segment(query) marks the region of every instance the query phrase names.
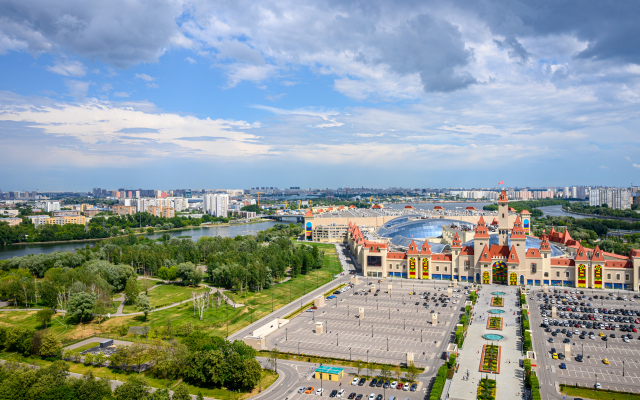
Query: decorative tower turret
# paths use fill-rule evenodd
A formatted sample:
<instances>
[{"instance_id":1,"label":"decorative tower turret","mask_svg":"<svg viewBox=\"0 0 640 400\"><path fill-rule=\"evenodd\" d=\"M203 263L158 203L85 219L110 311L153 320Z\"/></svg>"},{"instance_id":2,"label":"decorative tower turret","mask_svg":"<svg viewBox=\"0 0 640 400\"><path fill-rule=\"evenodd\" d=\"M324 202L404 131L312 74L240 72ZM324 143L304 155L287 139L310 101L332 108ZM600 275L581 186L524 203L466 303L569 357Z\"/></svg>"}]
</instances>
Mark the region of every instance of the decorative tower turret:
<instances>
[{"instance_id":1,"label":"decorative tower turret","mask_svg":"<svg viewBox=\"0 0 640 400\"><path fill-rule=\"evenodd\" d=\"M509 232L508 219L508 199L507 195L503 189L499 196L498 202L499 210L498 208L499 234L499 245L504 246L508 246L508 236Z\"/></svg>"}]
</instances>

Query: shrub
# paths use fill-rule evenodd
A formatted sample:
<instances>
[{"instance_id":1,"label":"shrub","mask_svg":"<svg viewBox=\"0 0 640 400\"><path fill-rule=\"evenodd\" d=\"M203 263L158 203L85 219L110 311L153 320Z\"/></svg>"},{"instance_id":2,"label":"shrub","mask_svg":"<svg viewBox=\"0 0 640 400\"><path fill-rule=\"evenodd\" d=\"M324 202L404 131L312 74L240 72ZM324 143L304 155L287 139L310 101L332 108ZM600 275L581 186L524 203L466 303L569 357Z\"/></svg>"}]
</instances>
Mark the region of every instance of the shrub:
<instances>
[{"instance_id":1,"label":"shrub","mask_svg":"<svg viewBox=\"0 0 640 400\"><path fill-rule=\"evenodd\" d=\"M455 336L455 343L459 346L457 347L462 347L462 345L464 341L463 327L456 327Z\"/></svg>"},{"instance_id":2,"label":"shrub","mask_svg":"<svg viewBox=\"0 0 640 400\"><path fill-rule=\"evenodd\" d=\"M521 305L525 305L526 303L526 296L523 294L521 294L520 297L520 301Z\"/></svg>"},{"instance_id":3,"label":"shrub","mask_svg":"<svg viewBox=\"0 0 640 400\"><path fill-rule=\"evenodd\" d=\"M477 292L473 291L471 292L470 293L470 299L474 305L475 305L475 304L477 300Z\"/></svg>"},{"instance_id":4,"label":"shrub","mask_svg":"<svg viewBox=\"0 0 640 400\"><path fill-rule=\"evenodd\" d=\"M442 365L439 369L430 393L429 400L439 400L442 394L446 380L447 373L448 369L446 365Z\"/></svg>"}]
</instances>

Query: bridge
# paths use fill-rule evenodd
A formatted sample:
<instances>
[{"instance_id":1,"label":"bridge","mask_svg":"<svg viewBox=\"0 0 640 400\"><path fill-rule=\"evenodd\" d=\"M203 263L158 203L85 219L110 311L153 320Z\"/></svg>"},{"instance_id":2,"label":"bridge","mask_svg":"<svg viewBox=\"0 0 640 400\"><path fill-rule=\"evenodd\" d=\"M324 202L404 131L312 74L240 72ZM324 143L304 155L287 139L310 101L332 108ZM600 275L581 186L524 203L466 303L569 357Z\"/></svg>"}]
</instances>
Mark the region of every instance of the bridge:
<instances>
[{"instance_id":1,"label":"bridge","mask_svg":"<svg viewBox=\"0 0 640 400\"><path fill-rule=\"evenodd\" d=\"M275 220L281 222L294 222L303 223L304 221L304 216L299 214L284 214L280 215L263 215L262 218Z\"/></svg>"}]
</instances>

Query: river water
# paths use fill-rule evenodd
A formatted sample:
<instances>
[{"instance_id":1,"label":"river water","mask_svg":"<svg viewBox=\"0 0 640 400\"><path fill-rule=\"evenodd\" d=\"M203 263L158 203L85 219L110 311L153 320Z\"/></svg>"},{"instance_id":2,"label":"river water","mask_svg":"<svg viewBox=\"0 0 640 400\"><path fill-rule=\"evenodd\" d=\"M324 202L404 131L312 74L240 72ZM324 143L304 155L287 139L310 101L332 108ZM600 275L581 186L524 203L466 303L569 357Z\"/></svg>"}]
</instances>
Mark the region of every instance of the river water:
<instances>
[{"instance_id":1,"label":"river water","mask_svg":"<svg viewBox=\"0 0 640 400\"><path fill-rule=\"evenodd\" d=\"M385 204L383 207L391 209L403 209L407 205L412 205L415 209L428 210L432 210L436 206L440 206L446 210L456 210L463 211L467 207L475 207L476 209L481 211L484 206L487 205L494 204L494 202L453 202L447 203L439 202L437 203L430 202L426 203L405 203Z\"/></svg>"},{"instance_id":2,"label":"river water","mask_svg":"<svg viewBox=\"0 0 640 400\"><path fill-rule=\"evenodd\" d=\"M189 236L195 241L204 236L234 237L238 235L256 235L258 231L264 230L278 223L277 222L264 222L253 224L230 226L217 226L189 229L177 230L168 232L171 237L185 236ZM0 260L8 259L14 257L19 257L31 254L47 253L59 251L74 251L75 249L84 247L88 244L91 246L97 242L72 242L70 243L44 244L28 244L0 246ZM152 239L156 239L162 236L162 232L150 235L144 235Z\"/></svg>"}]
</instances>

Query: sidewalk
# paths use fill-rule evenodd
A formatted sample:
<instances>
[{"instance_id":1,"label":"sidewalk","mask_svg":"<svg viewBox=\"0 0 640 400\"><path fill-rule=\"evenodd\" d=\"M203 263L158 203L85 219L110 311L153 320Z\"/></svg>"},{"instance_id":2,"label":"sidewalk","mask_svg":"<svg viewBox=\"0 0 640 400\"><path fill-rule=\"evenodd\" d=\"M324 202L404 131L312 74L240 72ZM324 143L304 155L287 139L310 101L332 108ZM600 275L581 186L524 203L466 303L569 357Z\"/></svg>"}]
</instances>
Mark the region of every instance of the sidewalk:
<instances>
[{"instance_id":1,"label":"sidewalk","mask_svg":"<svg viewBox=\"0 0 640 400\"><path fill-rule=\"evenodd\" d=\"M519 360L524 358L521 354L519 336L519 325L515 323L518 315L516 288L511 286L495 285L483 285L474 308L475 315L472 319L473 323L469 326L463 349L459 351L459 355L457 360L460 365L459 372L455 374L449 395L450 399L475 399L477 395L477 387L481 377L485 377L487 374L479 372L480 361L483 345L492 343L482 338L484 334L492 333L503 335L505 339L493 343L501 346L501 362L499 374L490 374L489 378L497 380L497 398L517 398L516 393L524 391L524 370L519 367ZM500 315L503 319L503 331L486 330L489 309L500 309L506 312ZM489 304L494 290L508 293L504 298L505 307L491 307ZM468 369L469 373L469 380L461 380Z\"/></svg>"}]
</instances>

